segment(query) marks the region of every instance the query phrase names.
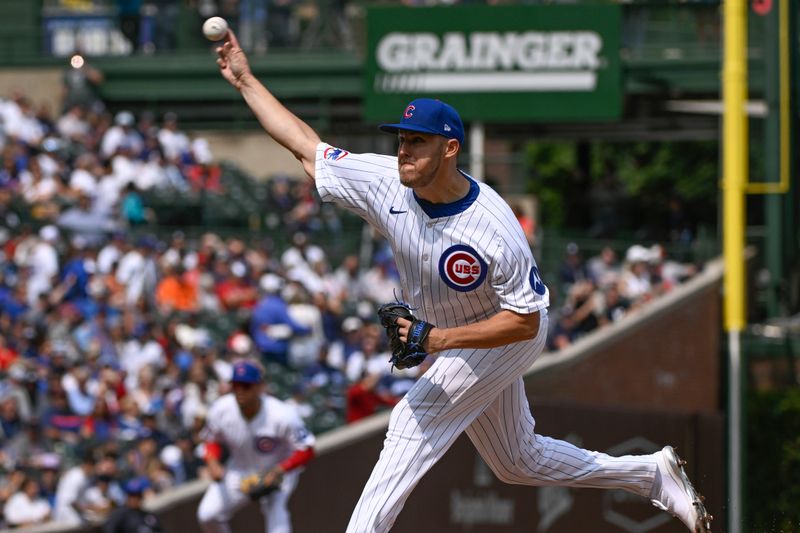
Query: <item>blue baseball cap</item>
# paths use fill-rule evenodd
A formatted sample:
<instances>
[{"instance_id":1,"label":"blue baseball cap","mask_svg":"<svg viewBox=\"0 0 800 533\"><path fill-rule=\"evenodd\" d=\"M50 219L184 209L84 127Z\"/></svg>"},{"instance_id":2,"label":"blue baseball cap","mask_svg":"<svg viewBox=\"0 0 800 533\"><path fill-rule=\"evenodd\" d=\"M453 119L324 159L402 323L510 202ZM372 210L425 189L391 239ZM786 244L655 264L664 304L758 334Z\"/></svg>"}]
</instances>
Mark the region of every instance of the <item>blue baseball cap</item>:
<instances>
[{"instance_id":1,"label":"blue baseball cap","mask_svg":"<svg viewBox=\"0 0 800 533\"><path fill-rule=\"evenodd\" d=\"M124 483L123 488L126 494L131 495L140 495L146 490L150 487L150 482L145 476L141 476L130 479Z\"/></svg>"},{"instance_id":2,"label":"blue baseball cap","mask_svg":"<svg viewBox=\"0 0 800 533\"><path fill-rule=\"evenodd\" d=\"M239 361L234 364L231 382L234 383L239 383L256 384L262 381L261 371L256 364L250 361Z\"/></svg>"},{"instance_id":3,"label":"blue baseball cap","mask_svg":"<svg viewBox=\"0 0 800 533\"><path fill-rule=\"evenodd\" d=\"M439 100L425 98L421 98L413 101L407 106L399 123L379 125L379 129L384 132L395 133L401 130L413 131L440 135L450 139L457 139L462 146L464 142L464 127L460 116L453 107Z\"/></svg>"}]
</instances>

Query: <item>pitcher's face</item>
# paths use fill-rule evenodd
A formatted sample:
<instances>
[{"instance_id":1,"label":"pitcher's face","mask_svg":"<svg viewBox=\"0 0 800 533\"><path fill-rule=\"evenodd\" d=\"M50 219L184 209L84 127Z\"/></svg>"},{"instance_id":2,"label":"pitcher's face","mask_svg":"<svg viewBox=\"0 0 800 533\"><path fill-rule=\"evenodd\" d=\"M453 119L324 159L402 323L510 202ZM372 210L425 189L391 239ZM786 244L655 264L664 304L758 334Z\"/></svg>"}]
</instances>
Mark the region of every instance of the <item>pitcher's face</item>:
<instances>
[{"instance_id":1,"label":"pitcher's face","mask_svg":"<svg viewBox=\"0 0 800 533\"><path fill-rule=\"evenodd\" d=\"M400 130L398 134L398 165L400 180L403 185L413 189L429 186L438 174L443 162L448 140L439 135Z\"/></svg>"}]
</instances>

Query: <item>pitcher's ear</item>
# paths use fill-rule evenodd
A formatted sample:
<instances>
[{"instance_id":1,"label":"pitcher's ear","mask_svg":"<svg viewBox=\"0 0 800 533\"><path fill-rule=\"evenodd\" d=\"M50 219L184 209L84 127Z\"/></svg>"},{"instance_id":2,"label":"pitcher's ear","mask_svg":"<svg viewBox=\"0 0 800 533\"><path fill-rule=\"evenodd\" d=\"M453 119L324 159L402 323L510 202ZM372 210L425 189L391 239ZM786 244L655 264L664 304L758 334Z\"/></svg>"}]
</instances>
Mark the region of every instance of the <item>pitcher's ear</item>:
<instances>
[{"instance_id":1,"label":"pitcher's ear","mask_svg":"<svg viewBox=\"0 0 800 533\"><path fill-rule=\"evenodd\" d=\"M453 157L457 156L460 150L460 143L455 139L447 139L446 143L445 156L448 157Z\"/></svg>"}]
</instances>

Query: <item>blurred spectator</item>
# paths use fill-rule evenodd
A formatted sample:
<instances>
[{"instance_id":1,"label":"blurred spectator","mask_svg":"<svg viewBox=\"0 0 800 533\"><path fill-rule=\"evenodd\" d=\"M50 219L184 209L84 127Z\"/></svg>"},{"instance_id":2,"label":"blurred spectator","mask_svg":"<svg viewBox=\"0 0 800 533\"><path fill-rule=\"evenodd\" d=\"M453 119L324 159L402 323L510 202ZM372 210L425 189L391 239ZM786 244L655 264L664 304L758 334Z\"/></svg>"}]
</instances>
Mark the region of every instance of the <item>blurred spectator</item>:
<instances>
[{"instance_id":1,"label":"blurred spectator","mask_svg":"<svg viewBox=\"0 0 800 533\"><path fill-rule=\"evenodd\" d=\"M125 188L125 190L121 197L121 204L120 209L123 219L129 226L133 227L140 226L147 223L147 217L143 199L135 184L129 183Z\"/></svg>"},{"instance_id":2,"label":"blurred spectator","mask_svg":"<svg viewBox=\"0 0 800 533\"><path fill-rule=\"evenodd\" d=\"M143 425L141 421L141 415L139 406L135 399L130 396L126 396L120 399L120 414L118 418L118 437L124 441L132 441L138 438L143 433Z\"/></svg>"},{"instance_id":3,"label":"blurred spectator","mask_svg":"<svg viewBox=\"0 0 800 533\"><path fill-rule=\"evenodd\" d=\"M16 493L22 489L26 479L26 475L24 471L21 467L13 467L7 475L0 479L0 504L4 507L10 498Z\"/></svg>"},{"instance_id":4,"label":"blurred spectator","mask_svg":"<svg viewBox=\"0 0 800 533\"><path fill-rule=\"evenodd\" d=\"M627 250L625 259L626 263L620 281L620 291L623 297L634 303L641 301L645 301L651 297L652 285L648 268L648 263L650 256L648 249L640 245L634 245Z\"/></svg>"},{"instance_id":5,"label":"blurred spectator","mask_svg":"<svg viewBox=\"0 0 800 533\"><path fill-rule=\"evenodd\" d=\"M68 231L76 237L80 238L83 245L95 247L100 246L109 234L119 229L116 223L109 214L95 208L90 197L83 193L79 193L77 204L63 212L57 219L57 225L62 229Z\"/></svg>"},{"instance_id":6,"label":"blurred spectator","mask_svg":"<svg viewBox=\"0 0 800 533\"><path fill-rule=\"evenodd\" d=\"M156 52L175 50L178 24L178 18L181 7L179 3L172 0L149 0L149 4L154 7L157 11L152 15L155 23L154 32L154 44Z\"/></svg>"},{"instance_id":7,"label":"blurred spectator","mask_svg":"<svg viewBox=\"0 0 800 533\"><path fill-rule=\"evenodd\" d=\"M72 525L80 525L84 520L83 516L86 509L85 495L91 484L91 477L94 473L94 465L95 461L92 450L84 450L79 458L79 464L66 471L59 481L55 499L54 520Z\"/></svg>"},{"instance_id":8,"label":"blurred spectator","mask_svg":"<svg viewBox=\"0 0 800 533\"><path fill-rule=\"evenodd\" d=\"M120 259L115 278L125 287L125 300L127 305L135 306L139 304L140 300L145 299L154 293L158 277L157 266L153 258L153 254L156 244L153 238L145 236L138 239L134 248L129 251Z\"/></svg>"},{"instance_id":9,"label":"blurred spectator","mask_svg":"<svg viewBox=\"0 0 800 533\"><path fill-rule=\"evenodd\" d=\"M104 105L99 98L97 89L105 79L102 72L89 64L85 57L77 54L70 58L70 65L65 69L62 80L62 111L66 112L76 106L85 110Z\"/></svg>"},{"instance_id":10,"label":"blurred spectator","mask_svg":"<svg viewBox=\"0 0 800 533\"><path fill-rule=\"evenodd\" d=\"M682 242L687 243L692 241L694 237L689 215L683 202L678 197L674 197L669 200L667 223L668 233L670 241L675 242Z\"/></svg>"},{"instance_id":11,"label":"blurred spectator","mask_svg":"<svg viewBox=\"0 0 800 533\"><path fill-rule=\"evenodd\" d=\"M173 112L169 112L164 115L162 128L158 132L157 138L166 160L171 163L178 164L183 156L190 150L189 140L186 134L178 129L178 116Z\"/></svg>"},{"instance_id":12,"label":"blurred spectator","mask_svg":"<svg viewBox=\"0 0 800 533\"><path fill-rule=\"evenodd\" d=\"M594 283L588 280L583 280L572 285L563 309L564 314L569 317L570 327L570 337L574 339L584 335L598 328L600 324L600 320L599 316L602 310L603 300L602 294L596 291Z\"/></svg>"},{"instance_id":13,"label":"blurred spectator","mask_svg":"<svg viewBox=\"0 0 800 533\"><path fill-rule=\"evenodd\" d=\"M222 179L222 172L219 166L213 163L213 158L208 141L203 138L195 138L190 145L190 151L184 154L184 173L189 184L194 190L210 192L218 194L223 193Z\"/></svg>"},{"instance_id":14,"label":"blurred spectator","mask_svg":"<svg viewBox=\"0 0 800 533\"><path fill-rule=\"evenodd\" d=\"M254 52L256 54L262 54L266 52L268 45L267 27L268 11L268 0L240 0L239 4L238 37L243 49Z\"/></svg>"},{"instance_id":15,"label":"blurred spectator","mask_svg":"<svg viewBox=\"0 0 800 533\"><path fill-rule=\"evenodd\" d=\"M566 245L565 255L559 270L559 279L563 288L568 288L575 283L584 280L588 278L588 273L578 246L576 243L570 243Z\"/></svg>"},{"instance_id":16,"label":"blurred spectator","mask_svg":"<svg viewBox=\"0 0 800 533\"><path fill-rule=\"evenodd\" d=\"M292 282L283 289L282 294L288 305L287 311L290 318L298 325L308 330L308 334L296 338L290 343L288 355L289 363L292 368L301 369L312 364L317 360L321 347L326 341L323 329L323 318L319 307L312 303L312 298L304 286L296 282Z\"/></svg>"},{"instance_id":17,"label":"blurred spectator","mask_svg":"<svg viewBox=\"0 0 800 533\"><path fill-rule=\"evenodd\" d=\"M331 342L328 352L327 360L331 366L341 370L345 369L348 360L352 354L360 349L361 341L361 333L363 322L359 317L351 316L344 319L341 326L342 336Z\"/></svg>"},{"instance_id":18,"label":"blurred spectator","mask_svg":"<svg viewBox=\"0 0 800 533\"><path fill-rule=\"evenodd\" d=\"M295 274L298 278L308 274L310 270L310 264L324 257L324 251L318 246L309 242L309 238L306 233L300 231L293 233L291 244L281 255L281 263L288 273L297 270L303 274Z\"/></svg>"},{"instance_id":19,"label":"blurred spectator","mask_svg":"<svg viewBox=\"0 0 800 533\"><path fill-rule=\"evenodd\" d=\"M0 370L5 370L12 366L15 362L18 359L19 355L13 348L9 346L5 337L0 335Z\"/></svg>"},{"instance_id":20,"label":"blurred spectator","mask_svg":"<svg viewBox=\"0 0 800 533\"><path fill-rule=\"evenodd\" d=\"M348 255L343 260L341 265L334 271L332 280L335 286L331 288L337 292L333 293L345 301L353 305L362 298L361 289L361 276L359 258L355 255Z\"/></svg>"},{"instance_id":21,"label":"blurred spectator","mask_svg":"<svg viewBox=\"0 0 800 533\"><path fill-rule=\"evenodd\" d=\"M276 274L267 273L259 281L263 294L253 311L251 322L251 335L260 353L266 360L280 363L284 365L289 365L289 356L290 338L299 335L306 335L310 333L310 329L295 322L288 313L288 305L280 294L286 282Z\"/></svg>"},{"instance_id":22,"label":"blurred spectator","mask_svg":"<svg viewBox=\"0 0 800 533\"><path fill-rule=\"evenodd\" d=\"M362 419L376 413L382 406L383 408L394 406L399 400L399 398L392 396L389 392L378 387L381 378L381 374L372 374L365 372L361 378L348 388L347 395L346 423L351 423Z\"/></svg>"},{"instance_id":23,"label":"blurred spectator","mask_svg":"<svg viewBox=\"0 0 800 533\"><path fill-rule=\"evenodd\" d=\"M389 359L390 353L381 351L381 340L385 337L382 330L377 324L369 324L363 328L361 335L360 349L353 352L347 360L345 370L346 375L351 382L356 382L365 372L371 374L383 375L391 372L391 368L386 363Z\"/></svg>"},{"instance_id":24,"label":"blurred spectator","mask_svg":"<svg viewBox=\"0 0 800 533\"><path fill-rule=\"evenodd\" d=\"M654 244L649 250L649 262L651 275L658 280L659 285L662 292L668 291L698 273L698 269L695 265L683 263L668 258L664 247L658 244Z\"/></svg>"},{"instance_id":25,"label":"blurred spectator","mask_svg":"<svg viewBox=\"0 0 800 533\"><path fill-rule=\"evenodd\" d=\"M39 232L39 240L31 250L25 266L30 267L30 276L27 282L27 301L32 306L40 295L47 293L53 288L55 276L59 273L59 259L55 244L59 238L60 234L56 226L46 225Z\"/></svg>"},{"instance_id":26,"label":"blurred spectator","mask_svg":"<svg viewBox=\"0 0 800 533\"><path fill-rule=\"evenodd\" d=\"M135 122L135 117L130 111L121 111L114 117L114 125L107 130L103 136L101 146L101 155L106 158L111 158L117 154L119 150L129 151L133 154L138 154L142 151L144 144L141 136L138 131L134 128Z\"/></svg>"},{"instance_id":27,"label":"blurred spectator","mask_svg":"<svg viewBox=\"0 0 800 533\"><path fill-rule=\"evenodd\" d=\"M200 471L204 464L202 460L195 454L193 437L189 431L182 431L176 436L174 444L169 445L162 449L160 456L161 461L171 469L176 484L180 484L193 479L200 477Z\"/></svg>"},{"instance_id":28,"label":"blurred spectator","mask_svg":"<svg viewBox=\"0 0 800 533\"><path fill-rule=\"evenodd\" d=\"M29 373L28 368L25 362L17 361L8 366L4 379L0 383L0 395L4 398L14 398L19 414L23 421L27 421L31 419L33 411L30 393L28 388L28 384L33 376ZM5 343L5 337L0 334L0 343Z\"/></svg>"},{"instance_id":29,"label":"blurred spectator","mask_svg":"<svg viewBox=\"0 0 800 533\"><path fill-rule=\"evenodd\" d=\"M308 7L304 12L303 17L310 19L308 26L303 33L301 47L305 49L320 46L333 46L351 50L354 46L352 26L349 19L350 9L355 4L350 4L345 0L323 0ZM408 3L415 0L403 0Z\"/></svg>"},{"instance_id":30,"label":"blurred spectator","mask_svg":"<svg viewBox=\"0 0 800 533\"><path fill-rule=\"evenodd\" d=\"M598 287L608 287L617 283L620 275L620 266L618 262L616 253L610 246L604 246L599 255L590 258L587 264L588 275Z\"/></svg>"},{"instance_id":31,"label":"blurred spectator","mask_svg":"<svg viewBox=\"0 0 800 533\"><path fill-rule=\"evenodd\" d=\"M520 204L516 204L513 208L514 213L516 218L522 228L527 240L530 245L534 245L536 234L536 224L534 219L528 215Z\"/></svg>"},{"instance_id":32,"label":"blurred spectator","mask_svg":"<svg viewBox=\"0 0 800 533\"><path fill-rule=\"evenodd\" d=\"M187 383L183 386L183 398L181 404L181 420L185 429L191 428L192 424L197 417L204 417L210 406L220 395L220 384L213 374L210 374L203 361L198 360L193 362L188 373Z\"/></svg>"},{"instance_id":33,"label":"blurred spectator","mask_svg":"<svg viewBox=\"0 0 800 533\"><path fill-rule=\"evenodd\" d=\"M40 476L40 494L47 502L51 510L54 509L55 499L59 477L59 472L60 460L57 454L51 453L41 457L39 462L33 465L34 468L37 468Z\"/></svg>"},{"instance_id":34,"label":"blurred spectator","mask_svg":"<svg viewBox=\"0 0 800 533\"><path fill-rule=\"evenodd\" d=\"M77 194L82 194L90 198L95 196L97 192L97 180L92 171L96 168L97 164L96 156L90 153L83 153L75 159L74 168L69 179L69 188Z\"/></svg>"},{"instance_id":35,"label":"blurred spectator","mask_svg":"<svg viewBox=\"0 0 800 533\"><path fill-rule=\"evenodd\" d=\"M116 480L118 473L115 454L106 454L97 462L93 483L86 491L84 498L85 503L84 510L84 516L86 520L95 523L104 521L115 507L123 500L122 491Z\"/></svg>"},{"instance_id":36,"label":"blurred spectator","mask_svg":"<svg viewBox=\"0 0 800 533\"><path fill-rule=\"evenodd\" d=\"M32 476L26 476L19 491L15 492L6 502L4 508L4 514L5 520L10 527L19 527L30 526L42 523L48 520L51 514L51 508L48 502L40 496L40 486L38 480Z\"/></svg>"},{"instance_id":37,"label":"blurred spectator","mask_svg":"<svg viewBox=\"0 0 800 533\"><path fill-rule=\"evenodd\" d=\"M104 394L98 393L91 412L85 417L81 431L81 437L87 441L98 443L104 443L119 438L120 426L118 417L109 405L109 401L104 396Z\"/></svg>"},{"instance_id":38,"label":"blurred spectator","mask_svg":"<svg viewBox=\"0 0 800 533\"><path fill-rule=\"evenodd\" d=\"M198 294L197 287L192 284L187 278L184 266L179 262L167 264L163 268L164 275L156 288L156 294L155 298L157 307L161 313L166 315L175 312L190 312L198 310Z\"/></svg>"},{"instance_id":39,"label":"blurred spectator","mask_svg":"<svg viewBox=\"0 0 800 533\"><path fill-rule=\"evenodd\" d=\"M153 335L153 325L149 323L143 323L136 326L133 332L133 337L124 344L120 353L119 363L122 370L126 371L125 385L127 389L132 391L137 388L142 369L149 365L157 369L163 368L166 364L166 356L162 345L157 342Z\"/></svg>"},{"instance_id":40,"label":"blurred spectator","mask_svg":"<svg viewBox=\"0 0 800 533\"><path fill-rule=\"evenodd\" d=\"M329 359L329 353L327 347L320 348L316 362L306 367L302 373L300 389L304 390L333 389L344 389L347 384L347 379L343 372L338 368L330 364Z\"/></svg>"},{"instance_id":41,"label":"blurred spectator","mask_svg":"<svg viewBox=\"0 0 800 533\"><path fill-rule=\"evenodd\" d=\"M3 440L12 439L23 429L23 421L20 415L18 405L16 398L10 396L0 399L0 430Z\"/></svg>"},{"instance_id":42,"label":"blurred spectator","mask_svg":"<svg viewBox=\"0 0 800 533\"><path fill-rule=\"evenodd\" d=\"M115 265L128 250L128 245L124 233L118 231L111 233L111 237L99 251L97 256L96 265L97 271L102 274L107 274L111 273Z\"/></svg>"},{"instance_id":43,"label":"blurred spectator","mask_svg":"<svg viewBox=\"0 0 800 533\"><path fill-rule=\"evenodd\" d=\"M8 178L0 177L0 182L6 179L10 181L18 179L19 183L19 189L25 201L32 205L37 217L47 218L49 214L55 211L54 207L50 204L60 195L68 196L63 186L53 175L44 175L37 159L31 159L28 165L28 168L20 172L17 177L9 175Z\"/></svg>"},{"instance_id":44,"label":"blurred spectator","mask_svg":"<svg viewBox=\"0 0 800 533\"><path fill-rule=\"evenodd\" d=\"M72 104L67 108L65 113L56 121L56 132L63 137L73 141L80 142L81 138L88 135L91 131L91 127L89 123L86 119L86 113L85 108L77 104Z\"/></svg>"},{"instance_id":45,"label":"blurred spectator","mask_svg":"<svg viewBox=\"0 0 800 533\"><path fill-rule=\"evenodd\" d=\"M125 504L114 511L103 526L103 533L155 533L163 531L158 519L155 515L144 510L142 504L147 495L152 493L149 480L145 477L136 477L125 482L124 486L125 498Z\"/></svg>"},{"instance_id":46,"label":"blurred spectator","mask_svg":"<svg viewBox=\"0 0 800 533\"><path fill-rule=\"evenodd\" d=\"M607 287L603 294L605 300L602 308L603 324L606 324L617 321L623 317L630 307L630 302L620 294L617 284L612 284Z\"/></svg>"},{"instance_id":47,"label":"blurred spectator","mask_svg":"<svg viewBox=\"0 0 800 533\"><path fill-rule=\"evenodd\" d=\"M291 193L290 178L281 175L272 177L269 181L269 193L267 199L266 209L267 213L266 219L266 223L269 228L273 229L281 225L288 223L288 214L296 203Z\"/></svg>"},{"instance_id":48,"label":"blurred spectator","mask_svg":"<svg viewBox=\"0 0 800 533\"><path fill-rule=\"evenodd\" d=\"M89 369L84 366L79 366L75 365L62 377L62 386L67 395L68 404L70 411L78 415L85 416L93 412L97 396L90 389L97 387L96 381L90 379Z\"/></svg>"},{"instance_id":49,"label":"blurred spectator","mask_svg":"<svg viewBox=\"0 0 800 533\"><path fill-rule=\"evenodd\" d=\"M245 262L235 261L229 265L225 262L221 262L220 268L222 271L221 280L216 284L215 291L217 296L224 309L229 310L246 309L250 309L254 307L258 298L258 289L251 281L248 276L248 269Z\"/></svg>"},{"instance_id":50,"label":"blurred spectator","mask_svg":"<svg viewBox=\"0 0 800 533\"><path fill-rule=\"evenodd\" d=\"M361 277L359 293L365 298L375 303L383 303L397 300L398 298L402 298L399 280L394 265L394 260L391 253L383 252L377 255L374 266L366 271Z\"/></svg>"},{"instance_id":51,"label":"blurred spectator","mask_svg":"<svg viewBox=\"0 0 800 533\"><path fill-rule=\"evenodd\" d=\"M133 50L139 49L140 43L141 12L142 6L142 0L116 0L117 11L119 19L119 26L122 33L129 41Z\"/></svg>"}]
</instances>

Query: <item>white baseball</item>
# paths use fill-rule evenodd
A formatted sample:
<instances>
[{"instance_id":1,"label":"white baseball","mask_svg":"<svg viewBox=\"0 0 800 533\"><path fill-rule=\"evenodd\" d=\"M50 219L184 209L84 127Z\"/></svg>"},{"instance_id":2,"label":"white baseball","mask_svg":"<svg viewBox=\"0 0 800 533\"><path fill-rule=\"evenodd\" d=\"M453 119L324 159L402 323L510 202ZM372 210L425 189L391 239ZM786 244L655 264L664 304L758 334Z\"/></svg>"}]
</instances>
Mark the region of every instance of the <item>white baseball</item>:
<instances>
[{"instance_id":1,"label":"white baseball","mask_svg":"<svg viewBox=\"0 0 800 533\"><path fill-rule=\"evenodd\" d=\"M205 37L212 41L218 41L224 38L228 30L228 24L224 18L216 16L208 18L203 24L202 30Z\"/></svg>"}]
</instances>

